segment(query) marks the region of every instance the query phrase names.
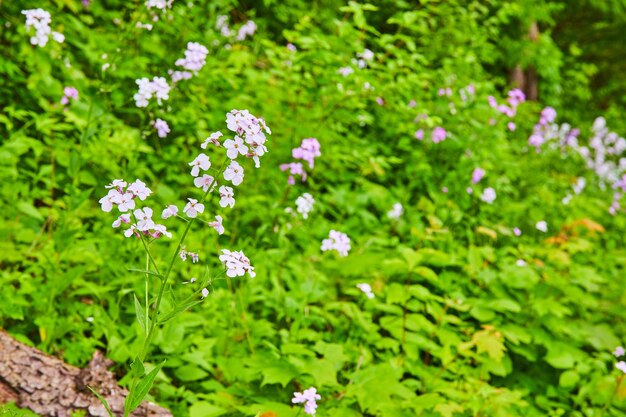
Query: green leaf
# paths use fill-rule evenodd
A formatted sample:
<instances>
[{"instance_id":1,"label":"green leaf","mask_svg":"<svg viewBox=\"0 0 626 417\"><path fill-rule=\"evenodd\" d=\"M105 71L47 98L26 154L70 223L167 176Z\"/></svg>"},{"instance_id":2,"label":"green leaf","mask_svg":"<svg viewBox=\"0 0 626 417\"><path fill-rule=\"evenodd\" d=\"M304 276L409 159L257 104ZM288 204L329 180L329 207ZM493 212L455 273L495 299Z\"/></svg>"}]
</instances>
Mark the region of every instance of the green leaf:
<instances>
[{"instance_id":1,"label":"green leaf","mask_svg":"<svg viewBox=\"0 0 626 417\"><path fill-rule=\"evenodd\" d=\"M133 388L126 398L124 406L124 411L125 415L128 415L134 411L141 403L148 393L151 388L158 373L165 362L162 362L140 380Z\"/></svg>"},{"instance_id":2,"label":"green leaf","mask_svg":"<svg viewBox=\"0 0 626 417\"><path fill-rule=\"evenodd\" d=\"M148 334L147 333L150 326L150 321L149 317L146 317L146 311L142 306L136 295L134 295L134 304L137 320L144 333Z\"/></svg>"},{"instance_id":3,"label":"green leaf","mask_svg":"<svg viewBox=\"0 0 626 417\"><path fill-rule=\"evenodd\" d=\"M87 385L87 388L98 398L105 408L109 416L110 417L114 417L114 415L110 408L109 404L108 403L105 398L100 395L96 390L91 387Z\"/></svg>"}]
</instances>

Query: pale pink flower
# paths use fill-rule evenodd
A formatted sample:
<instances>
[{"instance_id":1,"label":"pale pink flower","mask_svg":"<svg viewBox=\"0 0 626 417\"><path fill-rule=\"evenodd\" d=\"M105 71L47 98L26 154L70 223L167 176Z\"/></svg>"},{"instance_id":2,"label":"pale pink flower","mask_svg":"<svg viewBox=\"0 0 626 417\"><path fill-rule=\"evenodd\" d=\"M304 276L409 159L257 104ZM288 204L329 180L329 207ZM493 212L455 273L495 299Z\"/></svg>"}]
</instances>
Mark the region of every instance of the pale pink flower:
<instances>
[{"instance_id":1,"label":"pale pink flower","mask_svg":"<svg viewBox=\"0 0 626 417\"><path fill-rule=\"evenodd\" d=\"M157 134L160 138L164 138L167 137L168 133L170 133L170 129L166 121L158 118L154 121L153 125L156 130L157 130Z\"/></svg>"},{"instance_id":2,"label":"pale pink flower","mask_svg":"<svg viewBox=\"0 0 626 417\"><path fill-rule=\"evenodd\" d=\"M446 139L447 133L445 129L441 127L435 127L432 133L432 139L434 143L438 143L443 141Z\"/></svg>"},{"instance_id":3,"label":"pale pink flower","mask_svg":"<svg viewBox=\"0 0 626 417\"><path fill-rule=\"evenodd\" d=\"M212 133L207 139L206 137L205 141L201 144L201 149L206 149L209 143L211 143L218 147L222 146L221 145L219 138L223 136L223 135L220 131Z\"/></svg>"},{"instance_id":4,"label":"pale pink flower","mask_svg":"<svg viewBox=\"0 0 626 417\"><path fill-rule=\"evenodd\" d=\"M305 413L311 415L315 415L316 413L317 404L316 401L321 399L321 395L317 394L316 388L311 387L308 389L303 391L302 393L298 392L294 392L294 396L292 399L292 404L297 404L304 403L304 409Z\"/></svg>"},{"instance_id":5,"label":"pale pink flower","mask_svg":"<svg viewBox=\"0 0 626 417\"><path fill-rule=\"evenodd\" d=\"M375 298L375 294L372 291L370 284L364 283L361 283L356 285L356 287L362 291L369 299L371 299Z\"/></svg>"},{"instance_id":6,"label":"pale pink flower","mask_svg":"<svg viewBox=\"0 0 626 417\"><path fill-rule=\"evenodd\" d=\"M334 250L338 252L340 256L347 256L351 248L350 242L350 238L344 233L334 230L330 230L328 238L323 240L321 247L321 251L325 251Z\"/></svg>"},{"instance_id":7,"label":"pale pink flower","mask_svg":"<svg viewBox=\"0 0 626 417\"><path fill-rule=\"evenodd\" d=\"M203 213L204 211L204 205L196 200L191 198L188 198L188 202L189 201L186 205L183 210L184 213L191 218L195 218L199 213Z\"/></svg>"},{"instance_id":8,"label":"pale pink flower","mask_svg":"<svg viewBox=\"0 0 626 417\"><path fill-rule=\"evenodd\" d=\"M194 185L199 188L202 188L205 193L211 186L211 190L213 190L217 184L212 176L205 174L203 176L199 176L194 179Z\"/></svg>"},{"instance_id":9,"label":"pale pink flower","mask_svg":"<svg viewBox=\"0 0 626 417\"><path fill-rule=\"evenodd\" d=\"M129 185L127 191L131 192L136 197L143 201L144 200L149 196L152 192L143 182L137 179L135 182Z\"/></svg>"},{"instance_id":10,"label":"pale pink flower","mask_svg":"<svg viewBox=\"0 0 626 417\"><path fill-rule=\"evenodd\" d=\"M155 224L152 219L153 212L151 208L147 207L143 209L134 210L133 214L137 220L137 224L136 226L139 231L147 231L154 228Z\"/></svg>"},{"instance_id":11,"label":"pale pink flower","mask_svg":"<svg viewBox=\"0 0 626 417\"><path fill-rule=\"evenodd\" d=\"M234 139L228 139L222 144L227 151L227 156L231 159L235 159L239 155L246 155L248 151L248 147L244 143L243 139L236 135Z\"/></svg>"},{"instance_id":12,"label":"pale pink flower","mask_svg":"<svg viewBox=\"0 0 626 417\"><path fill-rule=\"evenodd\" d=\"M113 222L112 227L114 228L118 228L122 223L127 224L131 223L130 222L130 214L122 214Z\"/></svg>"},{"instance_id":13,"label":"pale pink flower","mask_svg":"<svg viewBox=\"0 0 626 417\"><path fill-rule=\"evenodd\" d=\"M229 165L224 172L224 180L232 181L233 185L237 186L241 184L243 180L244 176L244 172L243 168L239 163L235 161L231 161Z\"/></svg>"},{"instance_id":14,"label":"pale pink flower","mask_svg":"<svg viewBox=\"0 0 626 417\"><path fill-rule=\"evenodd\" d=\"M232 251L225 249L223 249L219 259L225 267L227 276L232 278L238 276L242 276L247 272L252 279L256 276L254 269L250 264L250 260L246 257L242 251Z\"/></svg>"},{"instance_id":15,"label":"pale pink flower","mask_svg":"<svg viewBox=\"0 0 626 417\"><path fill-rule=\"evenodd\" d=\"M472 184L476 184L481 181L485 174L485 170L484 170L481 168L475 168L472 173L472 178L471 180Z\"/></svg>"},{"instance_id":16,"label":"pale pink flower","mask_svg":"<svg viewBox=\"0 0 626 417\"><path fill-rule=\"evenodd\" d=\"M221 235L225 232L225 230L223 226L223 220L221 216L217 215L215 217L216 221L212 222L209 222L209 226L213 227L217 232L220 236Z\"/></svg>"},{"instance_id":17,"label":"pale pink flower","mask_svg":"<svg viewBox=\"0 0 626 417\"><path fill-rule=\"evenodd\" d=\"M193 161L188 164L192 166L191 173L192 176L197 177L201 169L205 171L211 167L211 163L208 156L204 153L200 153Z\"/></svg>"},{"instance_id":18,"label":"pale pink flower","mask_svg":"<svg viewBox=\"0 0 626 417\"><path fill-rule=\"evenodd\" d=\"M233 207L234 207L235 202L233 189L231 187L225 186L220 186L219 190L220 196L220 203L219 201L220 206L224 208L228 206Z\"/></svg>"},{"instance_id":19,"label":"pale pink flower","mask_svg":"<svg viewBox=\"0 0 626 417\"><path fill-rule=\"evenodd\" d=\"M178 210L177 206L173 205L170 205L164 209L162 213L162 218L165 219L175 216L178 214Z\"/></svg>"}]
</instances>

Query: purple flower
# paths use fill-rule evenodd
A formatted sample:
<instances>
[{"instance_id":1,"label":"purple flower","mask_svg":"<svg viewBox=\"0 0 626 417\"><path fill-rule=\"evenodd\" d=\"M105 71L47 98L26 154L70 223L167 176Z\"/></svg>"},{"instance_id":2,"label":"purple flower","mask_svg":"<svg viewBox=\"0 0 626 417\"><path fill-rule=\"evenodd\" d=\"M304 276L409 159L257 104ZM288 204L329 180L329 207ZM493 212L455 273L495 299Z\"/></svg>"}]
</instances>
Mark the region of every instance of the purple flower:
<instances>
[{"instance_id":1,"label":"purple flower","mask_svg":"<svg viewBox=\"0 0 626 417\"><path fill-rule=\"evenodd\" d=\"M422 140L424 136L424 132L423 129L420 129L416 131L415 134L414 133L416 139L421 140Z\"/></svg>"},{"instance_id":2,"label":"purple flower","mask_svg":"<svg viewBox=\"0 0 626 417\"><path fill-rule=\"evenodd\" d=\"M472 180L471 178L472 184L476 184L481 181L481 180L484 176L486 172L481 168L475 168L472 173Z\"/></svg>"},{"instance_id":3,"label":"purple flower","mask_svg":"<svg viewBox=\"0 0 626 417\"><path fill-rule=\"evenodd\" d=\"M445 129L441 127L435 127L432 133L432 139L434 143L438 143L443 141L446 139L447 133Z\"/></svg>"},{"instance_id":4,"label":"purple flower","mask_svg":"<svg viewBox=\"0 0 626 417\"><path fill-rule=\"evenodd\" d=\"M69 86L64 88L63 93L64 94L60 101L61 105L67 105L70 101L70 99L75 100L77 100L79 95L78 90L74 87Z\"/></svg>"},{"instance_id":5,"label":"purple flower","mask_svg":"<svg viewBox=\"0 0 626 417\"><path fill-rule=\"evenodd\" d=\"M302 140L300 147L292 149L292 154L293 158L303 160L308 162L310 168L314 168L314 158L321 156L320 150L321 146L317 139L313 138L308 138Z\"/></svg>"}]
</instances>

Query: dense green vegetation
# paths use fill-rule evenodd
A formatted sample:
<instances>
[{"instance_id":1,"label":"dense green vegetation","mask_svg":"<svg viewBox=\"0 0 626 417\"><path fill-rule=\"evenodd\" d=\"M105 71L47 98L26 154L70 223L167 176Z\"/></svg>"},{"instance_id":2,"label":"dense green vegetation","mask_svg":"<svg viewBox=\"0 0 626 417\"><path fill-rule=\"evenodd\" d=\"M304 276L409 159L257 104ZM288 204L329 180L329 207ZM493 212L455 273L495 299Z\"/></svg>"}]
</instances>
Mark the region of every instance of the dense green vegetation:
<instances>
[{"instance_id":1,"label":"dense green vegetation","mask_svg":"<svg viewBox=\"0 0 626 417\"><path fill-rule=\"evenodd\" d=\"M626 7L625 1L413 1L175 0L161 9L143 1L0 0L0 286L0 325L16 338L82 367L98 348L114 361L123 385L131 386L164 361L149 396L179 416L302 416L302 404L292 404L293 394L315 386L319 395L317 416L617 416L626 414L626 384L613 352L625 339L624 212L619 205L626 188L626 124L622 116L626 101L622 36ZM111 228L119 209L104 213L99 202L113 179L142 180L153 193L145 202L135 197L136 208L151 206L155 222L165 224L173 238L124 237L124 228ZM220 175L226 142L237 134L227 128L226 115L234 109L247 109L271 128L259 169L243 153L237 157L246 175L239 187ZM202 199L188 165L203 151L213 163L207 174L234 190L235 206L222 207L218 188L208 195L205 210L192 224L182 212L188 198ZM64 34L63 43L49 37L44 47L31 44L36 28L26 28L24 10L40 7L51 14L50 30ZM298 162L291 153L307 138L316 138L322 149L313 166L301 160L307 181L296 174L292 185L283 164ZM187 79L171 81L190 41L208 48L204 64ZM244 251L257 275L227 278L219 258L223 249ZM163 76L170 88L168 97L140 102L137 80ZM346 234L351 242L347 255L320 249L332 229ZM176 245L189 224L184 248L199 255L198 263L180 259ZM296 199L308 192L316 202L306 218L297 210ZM221 147L199 146L215 131L222 131ZM175 203L182 218L161 219L161 211ZM224 235L208 225L217 215L223 216ZM166 121L170 131L159 136L155 120ZM162 307L154 323L154 305Z\"/></svg>"}]
</instances>

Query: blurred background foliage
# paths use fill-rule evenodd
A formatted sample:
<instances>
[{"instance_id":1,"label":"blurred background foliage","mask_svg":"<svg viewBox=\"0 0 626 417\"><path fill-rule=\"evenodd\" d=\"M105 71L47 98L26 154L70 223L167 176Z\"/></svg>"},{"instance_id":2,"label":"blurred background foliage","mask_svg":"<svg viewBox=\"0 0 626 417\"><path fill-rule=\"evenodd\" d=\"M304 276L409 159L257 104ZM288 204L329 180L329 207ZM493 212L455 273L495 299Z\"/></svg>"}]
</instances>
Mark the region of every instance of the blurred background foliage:
<instances>
[{"instance_id":1,"label":"blurred background foliage","mask_svg":"<svg viewBox=\"0 0 626 417\"><path fill-rule=\"evenodd\" d=\"M78 0L0 0L0 281L0 325L17 338L82 367L99 348L116 361L120 378L143 341L131 298L143 288L143 278L127 269L144 264L139 245L110 227L113 218L96 204L113 178L142 179L155 193L156 205L179 203L195 192L186 165L199 151L199 145L213 130L225 130L224 115L233 108L246 109L265 119L274 132L259 171L249 166L234 209L216 211L224 217L227 233L218 239L212 230L196 229L187 246L200 252L201 264L179 263L170 293L173 298L189 293L182 282L218 266L219 249L243 249L257 269L257 278L216 281L205 303L165 326L157 337L154 362L168 358L151 396L178 416L297 415L290 402L292 393L315 385L322 396L318 411L321 416L617 416L626 413L626 388L611 352L622 341L626 327L624 311L624 213L608 214L612 191L602 187L577 155L560 149L530 150L526 142L545 104L558 109L558 120L579 128L584 143L597 116L604 116L611 131L624 132L625 82L623 39L626 1L416 1L176 0L150 31L135 26L151 18L142 1L93 0L85 6ZM135 107L138 77L166 76L189 42L199 42L210 48L206 65L194 79L179 82L161 106ZM279 165L291 161L291 149L310 136L319 139L323 151L307 181L290 187ZM65 35L65 43L38 48L31 46L21 10L40 6L52 14L52 27ZM488 106L487 95L502 99L522 79L526 93L537 98L519 106L514 132L507 129L507 119ZM320 242L332 228L349 234L353 248L347 259L319 251ZM234 29L251 19L259 26L253 37L237 43L223 37L215 26L218 15L225 15ZM313 214L306 221L285 211L303 191L317 199ZM449 131L446 142L416 141L415 130L430 131L438 125ZM561 202L580 176L590 185L566 206ZM485 168L487 175L470 196L466 191L474 168ZM81 96L67 108L59 104L65 86L75 86ZM158 138L150 122L164 118L173 130L167 138ZM351 61L367 47L376 57L361 69ZM492 206L480 201L481 189L491 186L498 192ZM406 213L397 222L386 216L394 202L402 203ZM355 286L370 282L377 297L369 301ZM172 248L159 240L154 251L164 257ZM548 235L534 229L538 220L548 221ZM464 98L458 92L471 84L477 93ZM346 78L337 71L348 65L355 71ZM439 88L452 88L452 96L438 96Z\"/></svg>"}]
</instances>

